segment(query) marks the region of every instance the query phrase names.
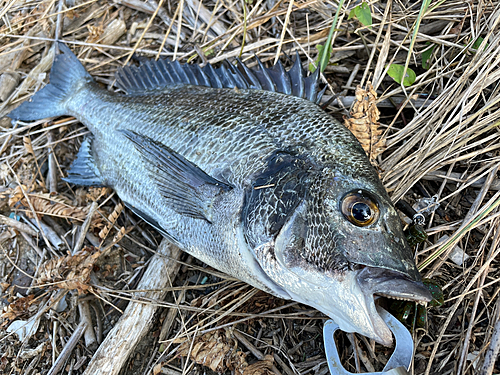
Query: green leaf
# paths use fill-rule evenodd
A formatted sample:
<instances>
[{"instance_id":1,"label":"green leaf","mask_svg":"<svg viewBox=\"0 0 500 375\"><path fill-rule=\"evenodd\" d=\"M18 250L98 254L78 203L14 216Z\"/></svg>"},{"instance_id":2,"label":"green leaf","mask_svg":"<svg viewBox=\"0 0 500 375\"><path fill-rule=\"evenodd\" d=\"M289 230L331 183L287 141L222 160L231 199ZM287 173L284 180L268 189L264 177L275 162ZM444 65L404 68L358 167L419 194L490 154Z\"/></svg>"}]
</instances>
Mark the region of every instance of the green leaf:
<instances>
[{"instance_id":1,"label":"green leaf","mask_svg":"<svg viewBox=\"0 0 500 375\"><path fill-rule=\"evenodd\" d=\"M312 63L309 64L309 69L312 74L315 71L319 61L321 57L324 52L324 46L320 44L316 45L316 47L318 51L318 57L314 64ZM331 56L329 56L328 59L329 60ZM331 52L331 47L330 50Z\"/></svg>"},{"instance_id":2,"label":"green leaf","mask_svg":"<svg viewBox=\"0 0 500 375\"><path fill-rule=\"evenodd\" d=\"M430 68L430 60L433 52L436 45L434 44L433 43L432 47L422 52L421 56L422 60L422 67L427 70ZM430 45L429 41L425 44Z\"/></svg>"},{"instance_id":3,"label":"green leaf","mask_svg":"<svg viewBox=\"0 0 500 375\"><path fill-rule=\"evenodd\" d=\"M391 64L388 70L387 74L392 78L398 83L401 84L402 81L404 86L410 86L414 83L416 79L416 75L414 71L412 69L408 68L405 76L403 80L403 78L404 66L399 64Z\"/></svg>"},{"instance_id":4,"label":"green leaf","mask_svg":"<svg viewBox=\"0 0 500 375\"><path fill-rule=\"evenodd\" d=\"M413 50L415 45L418 32L419 28L420 28L421 22L424 17L431 2L431 0L423 0L421 3L421 7L417 18L413 26L413 31L411 40L406 59L405 66L407 73L411 70L407 67L409 67ZM406 86L409 86L414 80L410 84L402 83ZM406 76L405 79L406 81Z\"/></svg>"},{"instance_id":5,"label":"green leaf","mask_svg":"<svg viewBox=\"0 0 500 375\"><path fill-rule=\"evenodd\" d=\"M354 18L355 17L365 26L371 26L372 24L372 17L370 8L368 4L364 2L361 3L361 4L352 9L349 15L348 19Z\"/></svg>"},{"instance_id":6,"label":"green leaf","mask_svg":"<svg viewBox=\"0 0 500 375\"><path fill-rule=\"evenodd\" d=\"M478 37L476 41L474 43L472 47L473 48L477 50L480 46L484 39L485 38L479 37Z\"/></svg>"},{"instance_id":7,"label":"green leaf","mask_svg":"<svg viewBox=\"0 0 500 375\"><path fill-rule=\"evenodd\" d=\"M484 38L480 37L478 37L472 46L472 48L478 50L481 44L484 40ZM485 50L488 46L490 44L486 43L484 49Z\"/></svg>"},{"instance_id":8,"label":"green leaf","mask_svg":"<svg viewBox=\"0 0 500 375\"><path fill-rule=\"evenodd\" d=\"M326 48L321 48L317 46L319 53L316 62L316 66L320 66L322 72L325 70L331 57L332 50L333 36L336 29L337 21L338 23L339 14L345 0L340 0L337 9L335 16L330 29L329 34L325 43ZM309 69L312 73L316 70L315 64L310 64Z\"/></svg>"}]
</instances>

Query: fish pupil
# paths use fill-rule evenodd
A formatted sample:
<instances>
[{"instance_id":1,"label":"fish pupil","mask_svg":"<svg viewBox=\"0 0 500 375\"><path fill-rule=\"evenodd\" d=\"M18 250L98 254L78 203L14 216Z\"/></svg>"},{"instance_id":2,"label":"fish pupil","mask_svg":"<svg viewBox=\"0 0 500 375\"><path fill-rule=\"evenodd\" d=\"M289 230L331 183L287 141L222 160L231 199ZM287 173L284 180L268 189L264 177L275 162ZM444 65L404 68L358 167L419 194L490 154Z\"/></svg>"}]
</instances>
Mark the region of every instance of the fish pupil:
<instances>
[{"instance_id":1,"label":"fish pupil","mask_svg":"<svg viewBox=\"0 0 500 375\"><path fill-rule=\"evenodd\" d=\"M372 215L371 209L370 208L366 203L358 202L359 203L355 203L352 207L352 215L354 219L360 222L365 222L371 219Z\"/></svg>"}]
</instances>

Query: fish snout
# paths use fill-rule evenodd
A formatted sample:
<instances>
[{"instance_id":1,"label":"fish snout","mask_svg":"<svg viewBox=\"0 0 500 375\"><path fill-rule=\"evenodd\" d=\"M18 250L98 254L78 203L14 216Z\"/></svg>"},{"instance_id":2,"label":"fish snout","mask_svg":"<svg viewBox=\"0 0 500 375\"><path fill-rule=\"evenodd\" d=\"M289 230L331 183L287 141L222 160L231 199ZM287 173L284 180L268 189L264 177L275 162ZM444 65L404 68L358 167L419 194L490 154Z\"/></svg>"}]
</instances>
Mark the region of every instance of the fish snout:
<instances>
[{"instance_id":1,"label":"fish snout","mask_svg":"<svg viewBox=\"0 0 500 375\"><path fill-rule=\"evenodd\" d=\"M413 301L419 303L425 303L429 302L433 299L431 294L427 287L420 281L413 280L408 276L395 271L381 268L371 267L364 267L359 273L357 277L358 282L365 294L379 295L394 299L407 300Z\"/></svg>"}]
</instances>

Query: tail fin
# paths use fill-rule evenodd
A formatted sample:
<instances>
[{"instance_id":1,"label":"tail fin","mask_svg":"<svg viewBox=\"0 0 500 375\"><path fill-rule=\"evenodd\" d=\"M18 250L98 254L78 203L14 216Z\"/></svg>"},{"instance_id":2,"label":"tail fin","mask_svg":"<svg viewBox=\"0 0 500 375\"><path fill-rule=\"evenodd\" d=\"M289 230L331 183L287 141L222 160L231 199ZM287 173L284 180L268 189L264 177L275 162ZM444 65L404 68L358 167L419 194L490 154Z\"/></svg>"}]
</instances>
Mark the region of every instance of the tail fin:
<instances>
[{"instance_id":1,"label":"tail fin","mask_svg":"<svg viewBox=\"0 0 500 375\"><path fill-rule=\"evenodd\" d=\"M38 92L29 100L23 103L7 115L14 120L31 121L45 118L58 116L66 114L65 102L72 93L72 89L83 80L88 82L93 81L91 77L77 58L65 44L59 43L59 49L61 54L55 56L50 75L50 83Z\"/></svg>"}]
</instances>

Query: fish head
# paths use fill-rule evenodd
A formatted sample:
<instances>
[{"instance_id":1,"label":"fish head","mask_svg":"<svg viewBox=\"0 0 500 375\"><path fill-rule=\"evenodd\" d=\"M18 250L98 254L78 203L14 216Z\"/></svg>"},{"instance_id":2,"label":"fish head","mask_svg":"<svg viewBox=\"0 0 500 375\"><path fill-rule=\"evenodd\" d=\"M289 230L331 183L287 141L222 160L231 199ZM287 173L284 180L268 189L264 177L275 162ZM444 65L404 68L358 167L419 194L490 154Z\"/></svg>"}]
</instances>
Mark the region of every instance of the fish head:
<instances>
[{"instance_id":1,"label":"fish head","mask_svg":"<svg viewBox=\"0 0 500 375\"><path fill-rule=\"evenodd\" d=\"M287 291L292 298L316 308L330 317L346 332L356 332L371 338L388 347L392 342L392 333L377 311L375 303L377 296L408 300L424 303L432 299L430 292L423 284L413 258L413 252L406 241L399 216L378 177L373 174L358 179L325 170L311 177L305 197L287 219L272 243L265 244L256 250L256 256L261 266L271 279Z\"/></svg>"}]
</instances>

